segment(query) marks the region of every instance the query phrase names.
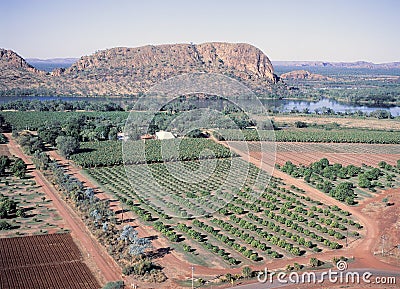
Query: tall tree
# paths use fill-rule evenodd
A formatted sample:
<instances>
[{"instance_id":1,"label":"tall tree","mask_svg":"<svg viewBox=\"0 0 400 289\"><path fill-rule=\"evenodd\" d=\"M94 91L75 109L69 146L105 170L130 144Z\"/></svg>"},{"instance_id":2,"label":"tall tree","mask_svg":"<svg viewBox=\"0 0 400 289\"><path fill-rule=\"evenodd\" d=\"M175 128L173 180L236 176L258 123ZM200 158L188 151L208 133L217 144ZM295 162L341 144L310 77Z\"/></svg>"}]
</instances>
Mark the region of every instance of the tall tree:
<instances>
[{"instance_id":1,"label":"tall tree","mask_svg":"<svg viewBox=\"0 0 400 289\"><path fill-rule=\"evenodd\" d=\"M77 139L77 138L70 136L58 136L56 140L57 149L59 150L60 154L68 158L71 154L75 153L79 148L79 142Z\"/></svg>"},{"instance_id":2,"label":"tall tree","mask_svg":"<svg viewBox=\"0 0 400 289\"><path fill-rule=\"evenodd\" d=\"M52 145L52 146L56 146L56 140L58 136L63 135L64 135L64 133L60 124L61 123L56 122L52 122L43 126L38 129L38 136L45 142Z\"/></svg>"},{"instance_id":3,"label":"tall tree","mask_svg":"<svg viewBox=\"0 0 400 289\"><path fill-rule=\"evenodd\" d=\"M1 156L0 157L0 175L4 175L6 169L10 166L11 162L11 161L8 156L3 155Z\"/></svg>"},{"instance_id":4,"label":"tall tree","mask_svg":"<svg viewBox=\"0 0 400 289\"><path fill-rule=\"evenodd\" d=\"M6 218L15 213L16 211L17 205L15 201L6 196L2 196L0 199L0 218Z\"/></svg>"},{"instance_id":5,"label":"tall tree","mask_svg":"<svg viewBox=\"0 0 400 289\"><path fill-rule=\"evenodd\" d=\"M22 159L18 158L16 158L16 159L12 165L11 165L10 169L11 171L14 175L15 176L20 178L24 178L26 174L27 168L27 166Z\"/></svg>"}]
</instances>

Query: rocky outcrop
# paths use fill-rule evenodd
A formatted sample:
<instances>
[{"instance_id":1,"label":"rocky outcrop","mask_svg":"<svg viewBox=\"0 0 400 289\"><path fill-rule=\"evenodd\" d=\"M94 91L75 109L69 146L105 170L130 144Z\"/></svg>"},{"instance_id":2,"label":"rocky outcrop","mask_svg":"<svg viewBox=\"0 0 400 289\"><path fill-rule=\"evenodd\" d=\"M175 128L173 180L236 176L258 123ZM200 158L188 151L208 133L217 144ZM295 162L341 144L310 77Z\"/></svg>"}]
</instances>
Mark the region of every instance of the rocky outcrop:
<instances>
[{"instance_id":1,"label":"rocky outcrop","mask_svg":"<svg viewBox=\"0 0 400 289\"><path fill-rule=\"evenodd\" d=\"M111 96L126 95L133 95L145 91L156 83L173 76L186 73L202 72L209 73L220 73L237 79L258 93L269 91L278 78L274 73L273 67L267 56L259 49L249 44L215 43L205 43L200 45L192 44L151 45L134 48L127 48L123 47L109 49L97 52L92 55L82 57L75 63L67 69L59 69L47 75L34 69L15 53L9 52L5 58L0 60L0 69L4 63L11 62L13 69L23 71L25 75L26 83L19 83L20 87L27 88L31 86L29 78L43 78L42 88L54 91L58 94L69 95L107 95ZM0 77L11 86L13 85L7 80L7 76L0 72Z\"/></svg>"},{"instance_id":2,"label":"rocky outcrop","mask_svg":"<svg viewBox=\"0 0 400 289\"><path fill-rule=\"evenodd\" d=\"M18 54L11 50L0 49L0 67L2 70L7 69L20 69L25 70L31 72L38 73L39 71L34 68L34 67L30 65L21 57Z\"/></svg>"},{"instance_id":3,"label":"rocky outcrop","mask_svg":"<svg viewBox=\"0 0 400 289\"><path fill-rule=\"evenodd\" d=\"M126 71L139 72L143 69L153 68L154 72L158 74L166 74L184 72L193 72L197 70L203 70L206 72L222 72L226 70L231 70L238 75L249 78L254 77L274 81L273 70L272 64L266 55L260 50L248 44L214 43L199 44L201 45L187 44L177 44L169 45L147 46L135 48L114 48L98 52L90 56L83 57L69 68L65 74L74 74L81 71L87 72L91 70L112 70L116 68L121 68Z\"/></svg>"},{"instance_id":4,"label":"rocky outcrop","mask_svg":"<svg viewBox=\"0 0 400 289\"><path fill-rule=\"evenodd\" d=\"M305 70L296 70L294 71L288 72L281 75L280 78L286 80L303 80L322 81L331 81L335 80L333 78L318 74L315 74Z\"/></svg>"},{"instance_id":5,"label":"rocky outcrop","mask_svg":"<svg viewBox=\"0 0 400 289\"><path fill-rule=\"evenodd\" d=\"M51 72L52 77L53 76L60 76L65 72L65 68L57 68L55 69Z\"/></svg>"},{"instance_id":6,"label":"rocky outcrop","mask_svg":"<svg viewBox=\"0 0 400 289\"><path fill-rule=\"evenodd\" d=\"M30 65L21 57L17 54L11 50L0 49L0 94L19 95L23 95L28 91L35 92L33 91L41 90L40 86L47 86L47 80L46 73L42 71L36 69Z\"/></svg>"}]
</instances>

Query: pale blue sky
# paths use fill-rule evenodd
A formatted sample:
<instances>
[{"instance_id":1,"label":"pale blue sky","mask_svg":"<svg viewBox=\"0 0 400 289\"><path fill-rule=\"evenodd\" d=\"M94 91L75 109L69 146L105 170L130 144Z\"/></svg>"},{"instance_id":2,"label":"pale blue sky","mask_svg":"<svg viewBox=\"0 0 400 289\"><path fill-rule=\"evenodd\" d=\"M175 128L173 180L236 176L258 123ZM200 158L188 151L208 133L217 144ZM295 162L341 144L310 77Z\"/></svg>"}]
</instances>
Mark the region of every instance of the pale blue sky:
<instances>
[{"instance_id":1,"label":"pale blue sky","mask_svg":"<svg viewBox=\"0 0 400 289\"><path fill-rule=\"evenodd\" d=\"M254 0L232 1L217 0L183 1L138 1L118 0L114 1L66 0L0 0L0 47L14 50L25 58L78 57L91 54L97 50L119 46L134 47L149 44L203 42L215 41L251 43L261 49L273 60L304 60L349 61L363 60L379 63L383 62L400 61L400 0L288 0L258 1Z\"/></svg>"}]
</instances>

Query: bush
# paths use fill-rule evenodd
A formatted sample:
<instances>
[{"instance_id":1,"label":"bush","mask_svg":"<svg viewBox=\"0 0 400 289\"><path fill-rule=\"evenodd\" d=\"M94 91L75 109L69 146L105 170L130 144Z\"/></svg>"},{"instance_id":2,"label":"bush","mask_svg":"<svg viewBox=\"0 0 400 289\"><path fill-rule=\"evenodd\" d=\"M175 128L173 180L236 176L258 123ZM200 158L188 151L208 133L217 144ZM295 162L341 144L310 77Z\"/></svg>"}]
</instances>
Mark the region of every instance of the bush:
<instances>
[{"instance_id":1,"label":"bush","mask_svg":"<svg viewBox=\"0 0 400 289\"><path fill-rule=\"evenodd\" d=\"M76 138L69 136L60 136L56 138L57 149L59 150L60 154L67 158L72 154L76 152L79 148L79 142Z\"/></svg>"},{"instance_id":2,"label":"bush","mask_svg":"<svg viewBox=\"0 0 400 289\"><path fill-rule=\"evenodd\" d=\"M12 165L11 164L10 170L14 175L15 176L21 178L21 179L24 178L27 170L27 166L22 159L18 158L17 157Z\"/></svg>"},{"instance_id":3,"label":"bush","mask_svg":"<svg viewBox=\"0 0 400 289\"><path fill-rule=\"evenodd\" d=\"M1 196L0 199L0 218L6 218L12 216L16 211L17 205L15 201L6 196Z\"/></svg>"},{"instance_id":4,"label":"bush","mask_svg":"<svg viewBox=\"0 0 400 289\"><path fill-rule=\"evenodd\" d=\"M6 156L2 155L1 157L0 155L0 175L3 175L4 174L6 169L10 166L11 162L11 161L8 156Z\"/></svg>"},{"instance_id":5,"label":"bush","mask_svg":"<svg viewBox=\"0 0 400 289\"><path fill-rule=\"evenodd\" d=\"M19 217L25 218L26 216L26 214L24 210L22 209L18 209L16 212L16 216Z\"/></svg>"},{"instance_id":6,"label":"bush","mask_svg":"<svg viewBox=\"0 0 400 289\"><path fill-rule=\"evenodd\" d=\"M317 258L313 257L314 258L310 258L309 264L310 262L311 267L317 267L322 265L322 261L318 260Z\"/></svg>"},{"instance_id":7,"label":"bush","mask_svg":"<svg viewBox=\"0 0 400 289\"><path fill-rule=\"evenodd\" d=\"M150 272L151 268L152 270L153 265L151 261L146 259L138 262L132 267L133 269L133 273L136 275L143 276L146 272Z\"/></svg>"},{"instance_id":8,"label":"bush","mask_svg":"<svg viewBox=\"0 0 400 289\"><path fill-rule=\"evenodd\" d=\"M308 124L304 122L300 121L296 121L295 124L296 128L304 128L308 127Z\"/></svg>"},{"instance_id":9,"label":"bush","mask_svg":"<svg viewBox=\"0 0 400 289\"><path fill-rule=\"evenodd\" d=\"M103 287L101 288L103 289L120 289L124 288L124 282L122 281L118 281L114 282L110 282L108 283Z\"/></svg>"},{"instance_id":10,"label":"bush","mask_svg":"<svg viewBox=\"0 0 400 289\"><path fill-rule=\"evenodd\" d=\"M191 246L187 245L188 244L183 244L183 250L186 252L191 252L192 250Z\"/></svg>"},{"instance_id":11,"label":"bush","mask_svg":"<svg viewBox=\"0 0 400 289\"><path fill-rule=\"evenodd\" d=\"M244 278L248 278L251 277L252 273L252 271L250 267L246 266L242 268L242 275Z\"/></svg>"},{"instance_id":12,"label":"bush","mask_svg":"<svg viewBox=\"0 0 400 289\"><path fill-rule=\"evenodd\" d=\"M11 230L12 228L11 224L10 224L7 222L3 220L4 221L0 221L0 230Z\"/></svg>"}]
</instances>

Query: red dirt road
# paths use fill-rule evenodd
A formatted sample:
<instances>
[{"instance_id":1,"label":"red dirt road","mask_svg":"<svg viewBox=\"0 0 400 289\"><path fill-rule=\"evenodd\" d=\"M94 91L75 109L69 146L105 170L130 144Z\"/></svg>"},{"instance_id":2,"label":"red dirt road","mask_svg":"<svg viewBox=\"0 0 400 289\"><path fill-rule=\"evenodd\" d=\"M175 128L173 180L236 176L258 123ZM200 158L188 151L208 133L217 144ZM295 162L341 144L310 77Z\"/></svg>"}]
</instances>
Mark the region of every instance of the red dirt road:
<instances>
[{"instance_id":1,"label":"red dirt road","mask_svg":"<svg viewBox=\"0 0 400 289\"><path fill-rule=\"evenodd\" d=\"M96 240L88 230L78 215L69 207L56 190L46 179L41 172L33 168L31 173L38 185L42 187L43 192L51 199L60 216L62 217L76 242L81 250L85 259L89 263L89 267L93 270L93 265L96 264L96 272L92 272L99 278L100 283L104 283L123 279L122 278L122 273L119 267L106 251ZM23 153L18 144L12 139L11 134L4 134L8 139L8 144L10 152L14 155L22 159L27 164L32 167L31 159Z\"/></svg>"}]
</instances>

